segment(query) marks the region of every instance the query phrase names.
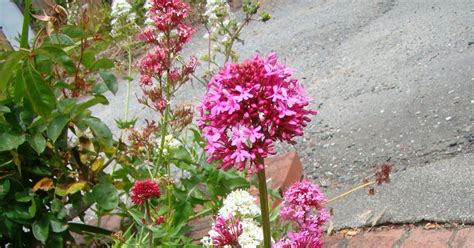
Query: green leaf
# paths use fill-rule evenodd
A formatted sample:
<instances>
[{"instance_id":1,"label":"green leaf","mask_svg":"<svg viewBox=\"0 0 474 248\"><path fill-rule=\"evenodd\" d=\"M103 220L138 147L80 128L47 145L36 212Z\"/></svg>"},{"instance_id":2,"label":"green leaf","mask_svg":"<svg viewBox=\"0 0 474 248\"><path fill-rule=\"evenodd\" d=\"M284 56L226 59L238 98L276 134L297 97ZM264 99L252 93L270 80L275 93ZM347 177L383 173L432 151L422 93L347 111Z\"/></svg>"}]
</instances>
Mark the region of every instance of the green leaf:
<instances>
[{"instance_id":1,"label":"green leaf","mask_svg":"<svg viewBox=\"0 0 474 248\"><path fill-rule=\"evenodd\" d=\"M73 84L67 83L63 81L59 81L55 83L53 87L56 89L67 89L72 90L76 87Z\"/></svg>"},{"instance_id":2,"label":"green leaf","mask_svg":"<svg viewBox=\"0 0 474 248\"><path fill-rule=\"evenodd\" d=\"M133 119L126 121L119 119L115 119L115 122L116 124L119 129L125 129L134 127L136 123L137 119L138 118L133 118Z\"/></svg>"},{"instance_id":3,"label":"green leaf","mask_svg":"<svg viewBox=\"0 0 474 248\"><path fill-rule=\"evenodd\" d=\"M131 217L132 215L132 217L138 225L143 226L145 225L142 222L143 217L144 219L144 214L142 212L135 209L128 209L127 212L128 212Z\"/></svg>"},{"instance_id":4,"label":"green leaf","mask_svg":"<svg viewBox=\"0 0 474 248\"><path fill-rule=\"evenodd\" d=\"M115 95L118 90L117 78L112 73L100 70L99 74L103 80L109 90Z\"/></svg>"},{"instance_id":5,"label":"green leaf","mask_svg":"<svg viewBox=\"0 0 474 248\"><path fill-rule=\"evenodd\" d=\"M232 174L228 172L225 172L225 178L224 180L226 185L227 185L233 190L237 188L247 188L251 185L250 184L246 178L236 175Z\"/></svg>"},{"instance_id":6,"label":"green leaf","mask_svg":"<svg viewBox=\"0 0 474 248\"><path fill-rule=\"evenodd\" d=\"M0 136L0 152L5 151L16 149L22 144L25 142L25 136L24 134L10 133L1 133Z\"/></svg>"},{"instance_id":7,"label":"green leaf","mask_svg":"<svg viewBox=\"0 0 474 248\"><path fill-rule=\"evenodd\" d=\"M1 184L0 182L0 200L2 200L8 193L10 189L10 183L9 179L5 179Z\"/></svg>"},{"instance_id":8,"label":"green leaf","mask_svg":"<svg viewBox=\"0 0 474 248\"><path fill-rule=\"evenodd\" d=\"M109 59L103 58L102 58L98 60L91 66L91 70L105 69L109 69L114 67L115 66L113 61Z\"/></svg>"},{"instance_id":9,"label":"green leaf","mask_svg":"<svg viewBox=\"0 0 474 248\"><path fill-rule=\"evenodd\" d=\"M37 133L32 136L30 136L28 137L28 141L31 146L37 153L38 154L42 153L45 149L46 145L46 141L42 134L41 133Z\"/></svg>"},{"instance_id":10,"label":"green leaf","mask_svg":"<svg viewBox=\"0 0 474 248\"><path fill-rule=\"evenodd\" d=\"M49 236L48 241L47 239L46 246L44 247L53 248L62 248L64 247L64 243L63 236L60 234L51 233Z\"/></svg>"},{"instance_id":11,"label":"green leaf","mask_svg":"<svg viewBox=\"0 0 474 248\"><path fill-rule=\"evenodd\" d=\"M19 192L15 193L15 200L18 202L29 202L33 200L33 198L31 194L27 191L22 191L24 192Z\"/></svg>"},{"instance_id":12,"label":"green leaf","mask_svg":"<svg viewBox=\"0 0 474 248\"><path fill-rule=\"evenodd\" d=\"M53 213L58 213L62 208L63 210L64 204L59 199L55 198L51 203L51 209Z\"/></svg>"},{"instance_id":13,"label":"green leaf","mask_svg":"<svg viewBox=\"0 0 474 248\"><path fill-rule=\"evenodd\" d=\"M40 48L35 50L37 54L46 56L56 63L61 65L68 73L72 73L76 70L76 66L68 55L61 49L57 47L44 47L44 46Z\"/></svg>"},{"instance_id":14,"label":"green leaf","mask_svg":"<svg viewBox=\"0 0 474 248\"><path fill-rule=\"evenodd\" d=\"M55 187L55 194L62 197L66 196L66 189L61 187Z\"/></svg>"},{"instance_id":15,"label":"green leaf","mask_svg":"<svg viewBox=\"0 0 474 248\"><path fill-rule=\"evenodd\" d=\"M69 119L68 117L64 115L60 115L60 116L55 117L50 123L48 126L47 131L48 136L53 142L54 143L60 135L66 126L69 121Z\"/></svg>"},{"instance_id":16,"label":"green leaf","mask_svg":"<svg viewBox=\"0 0 474 248\"><path fill-rule=\"evenodd\" d=\"M9 108L6 106L0 106L0 113L10 113L10 108Z\"/></svg>"},{"instance_id":17,"label":"green leaf","mask_svg":"<svg viewBox=\"0 0 474 248\"><path fill-rule=\"evenodd\" d=\"M71 46L75 44L73 40L68 36L64 34L60 33L52 33L51 35L46 37L43 44L54 45Z\"/></svg>"},{"instance_id":18,"label":"green leaf","mask_svg":"<svg viewBox=\"0 0 474 248\"><path fill-rule=\"evenodd\" d=\"M66 190L66 194L73 194L83 189L87 184L87 182L83 181L79 182L76 182L69 185Z\"/></svg>"},{"instance_id":19,"label":"green leaf","mask_svg":"<svg viewBox=\"0 0 474 248\"><path fill-rule=\"evenodd\" d=\"M96 199L97 205L106 210L111 210L117 207L118 205L118 192L114 186L115 185L113 185L109 183L101 183L96 185L93 189L94 198Z\"/></svg>"},{"instance_id":20,"label":"green leaf","mask_svg":"<svg viewBox=\"0 0 474 248\"><path fill-rule=\"evenodd\" d=\"M76 99L68 98L66 99L64 99L58 102L58 108L60 112L64 114L68 114L73 110L77 103L77 101Z\"/></svg>"},{"instance_id":21,"label":"green leaf","mask_svg":"<svg viewBox=\"0 0 474 248\"><path fill-rule=\"evenodd\" d=\"M109 103L107 99L104 96L100 95L96 95L91 99L78 105L77 109L75 111L74 117L78 115L84 111L85 110L95 105L99 104L108 105Z\"/></svg>"},{"instance_id":22,"label":"green leaf","mask_svg":"<svg viewBox=\"0 0 474 248\"><path fill-rule=\"evenodd\" d=\"M32 65L27 65L23 67L22 80L24 88L25 95L28 99L32 106L32 110L36 113L43 116L49 116L51 112L54 108L56 104L56 99L53 92L49 86L43 80L39 74L35 72Z\"/></svg>"},{"instance_id":23,"label":"green leaf","mask_svg":"<svg viewBox=\"0 0 474 248\"><path fill-rule=\"evenodd\" d=\"M56 233L59 233L64 231L67 230L68 226L66 221L64 220L58 220L54 215L50 214L50 222L51 230Z\"/></svg>"},{"instance_id":24,"label":"green leaf","mask_svg":"<svg viewBox=\"0 0 474 248\"><path fill-rule=\"evenodd\" d=\"M12 208L4 213L7 218L14 220L23 220L30 219L34 217L36 213L36 205L35 201L30 201L33 203L28 207L26 207L25 204L18 205L13 205Z\"/></svg>"},{"instance_id":25,"label":"green leaf","mask_svg":"<svg viewBox=\"0 0 474 248\"><path fill-rule=\"evenodd\" d=\"M36 239L40 241L44 244L47 239L48 239L49 233L49 218L46 216L44 216L40 219L35 221L32 225L33 234Z\"/></svg>"},{"instance_id":26,"label":"green leaf","mask_svg":"<svg viewBox=\"0 0 474 248\"><path fill-rule=\"evenodd\" d=\"M111 235L112 233L113 232L106 229L95 226L88 225L86 224L71 222L68 223L69 227L69 230L73 231L73 232L81 234L81 233L85 232L101 234L106 235Z\"/></svg>"},{"instance_id":27,"label":"green leaf","mask_svg":"<svg viewBox=\"0 0 474 248\"><path fill-rule=\"evenodd\" d=\"M23 99L25 94L25 90L23 82L22 71L23 70L17 70L17 72L15 76L15 81L13 89L13 93L14 97L13 99L15 103L20 104L18 105L22 104Z\"/></svg>"},{"instance_id":28,"label":"green leaf","mask_svg":"<svg viewBox=\"0 0 474 248\"><path fill-rule=\"evenodd\" d=\"M81 63L87 68L91 68L93 65L95 61L95 52L91 51L87 51L85 52L84 52Z\"/></svg>"},{"instance_id":29,"label":"green leaf","mask_svg":"<svg viewBox=\"0 0 474 248\"><path fill-rule=\"evenodd\" d=\"M105 83L99 82L98 84L97 82L91 90L92 93L97 94L103 94L108 91L107 85L103 84Z\"/></svg>"},{"instance_id":30,"label":"green leaf","mask_svg":"<svg viewBox=\"0 0 474 248\"><path fill-rule=\"evenodd\" d=\"M6 58L4 63L2 65L0 72L0 95L7 90L7 85L14 72L16 72L17 68L20 64L20 60L25 59L27 55L27 53L23 51L16 51L18 52L13 52Z\"/></svg>"},{"instance_id":31,"label":"green leaf","mask_svg":"<svg viewBox=\"0 0 474 248\"><path fill-rule=\"evenodd\" d=\"M0 239L2 238L1 236L4 235L8 237L12 237L16 235L18 228L17 230L18 225L14 222L7 218L2 218L2 221L0 221Z\"/></svg>"},{"instance_id":32,"label":"green leaf","mask_svg":"<svg viewBox=\"0 0 474 248\"><path fill-rule=\"evenodd\" d=\"M78 26L69 25L67 26L62 27L61 31L65 34L72 38L83 38L85 37L85 33L83 29L82 28Z\"/></svg>"},{"instance_id":33,"label":"green leaf","mask_svg":"<svg viewBox=\"0 0 474 248\"><path fill-rule=\"evenodd\" d=\"M100 141L108 146L112 146L112 133L105 123L103 123L100 119L92 117L89 118L85 120Z\"/></svg>"}]
</instances>

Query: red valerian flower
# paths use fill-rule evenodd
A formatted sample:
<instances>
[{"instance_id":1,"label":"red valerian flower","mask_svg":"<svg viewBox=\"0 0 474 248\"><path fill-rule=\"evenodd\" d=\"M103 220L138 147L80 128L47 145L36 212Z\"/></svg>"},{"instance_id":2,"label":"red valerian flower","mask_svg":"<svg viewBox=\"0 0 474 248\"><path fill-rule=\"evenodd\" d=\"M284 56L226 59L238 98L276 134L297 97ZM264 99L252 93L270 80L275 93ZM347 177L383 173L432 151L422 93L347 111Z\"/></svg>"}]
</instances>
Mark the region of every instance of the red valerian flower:
<instances>
[{"instance_id":1,"label":"red valerian flower","mask_svg":"<svg viewBox=\"0 0 474 248\"><path fill-rule=\"evenodd\" d=\"M212 231L215 233L211 235L212 244L217 247L224 247L226 246L239 247L238 237L242 234L243 230L242 225L239 218L234 218L231 213L226 217L218 216L214 224L213 223Z\"/></svg>"},{"instance_id":2,"label":"red valerian flower","mask_svg":"<svg viewBox=\"0 0 474 248\"><path fill-rule=\"evenodd\" d=\"M375 174L375 179L378 185L380 185L383 183L389 183L390 181L390 174L392 167L392 165L385 163L377 166L377 171Z\"/></svg>"},{"instance_id":3,"label":"red valerian flower","mask_svg":"<svg viewBox=\"0 0 474 248\"><path fill-rule=\"evenodd\" d=\"M326 223L329 218L329 212L323 208L323 203L327 200L320 190L318 186L309 181L303 181L301 182L297 182L290 186L284 194L284 200L281 205L280 214L281 219L296 222L298 232L289 232L286 238L282 239L273 246L275 248L310 247L322 247L323 243L322 239L321 239L323 232L322 226Z\"/></svg>"},{"instance_id":4,"label":"red valerian flower","mask_svg":"<svg viewBox=\"0 0 474 248\"><path fill-rule=\"evenodd\" d=\"M317 113L315 111L307 110L310 100L304 93L301 84L295 79L291 78L293 70L277 62L277 56L273 52L265 58L257 56L240 64L233 64L229 63L216 75L212 78L208 85L207 91L200 107L201 115L199 126L203 131L203 135L207 140L206 152L209 156L209 162L219 161L218 168L229 169L233 167L238 170L243 171L246 167L249 173L257 172L264 167L259 161L269 155L274 153L274 142L278 140L294 144L293 138L303 135L303 129L310 120L309 115Z\"/></svg>"},{"instance_id":5,"label":"red valerian flower","mask_svg":"<svg viewBox=\"0 0 474 248\"><path fill-rule=\"evenodd\" d=\"M164 223L165 219L164 216L160 216L155 219L155 224L158 225L162 225L160 224Z\"/></svg>"},{"instance_id":6,"label":"red valerian flower","mask_svg":"<svg viewBox=\"0 0 474 248\"><path fill-rule=\"evenodd\" d=\"M136 37L141 41L151 46L149 50L139 61L138 64L140 72L140 82L145 98L153 98L154 104L158 103L158 107L154 107L155 110L160 108L167 101L161 101L157 98L163 98L163 95L150 95L150 93L156 92L155 88L161 88L164 81L176 87L189 80L190 74L194 72L197 62L196 58L191 58L189 62L183 61L184 66L178 66L175 62L179 53L182 49L185 43L189 42L195 29L183 22L188 15L189 9L188 5L178 0L149 0L150 8L146 14L153 23L150 27L144 28ZM154 86L153 78L160 82Z\"/></svg>"},{"instance_id":7,"label":"red valerian flower","mask_svg":"<svg viewBox=\"0 0 474 248\"><path fill-rule=\"evenodd\" d=\"M131 196L132 202L138 205L143 205L147 200L155 197L158 198L162 195L161 194L158 184L154 181L150 179L140 181L136 181L134 185L131 190Z\"/></svg>"}]
</instances>

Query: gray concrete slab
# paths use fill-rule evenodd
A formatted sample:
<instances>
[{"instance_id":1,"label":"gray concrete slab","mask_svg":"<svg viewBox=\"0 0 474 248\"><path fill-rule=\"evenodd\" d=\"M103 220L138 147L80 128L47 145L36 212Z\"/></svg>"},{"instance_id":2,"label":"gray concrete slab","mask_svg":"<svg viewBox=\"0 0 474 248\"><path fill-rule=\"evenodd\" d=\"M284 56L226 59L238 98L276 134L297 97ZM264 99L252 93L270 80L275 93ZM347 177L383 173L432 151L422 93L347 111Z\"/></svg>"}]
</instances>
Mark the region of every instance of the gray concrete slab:
<instances>
[{"instance_id":1,"label":"gray concrete slab","mask_svg":"<svg viewBox=\"0 0 474 248\"><path fill-rule=\"evenodd\" d=\"M12 1L8 0L0 0L0 27L2 27L2 31L5 35L14 49L19 49L19 38L21 34L22 28L23 19L23 15L16 5ZM29 37L32 38L34 34L30 27L29 32Z\"/></svg>"},{"instance_id":2,"label":"gray concrete slab","mask_svg":"<svg viewBox=\"0 0 474 248\"><path fill-rule=\"evenodd\" d=\"M375 195L369 196L367 190L361 190L328 205L333 210L334 215L331 219L335 229L351 227L371 226L375 220L375 224L398 223L416 223L422 221L474 224L474 154L459 155L452 159L443 160L423 167L412 168L393 174L391 183L379 186ZM329 199L352 187L334 191L328 190L327 195Z\"/></svg>"}]
</instances>

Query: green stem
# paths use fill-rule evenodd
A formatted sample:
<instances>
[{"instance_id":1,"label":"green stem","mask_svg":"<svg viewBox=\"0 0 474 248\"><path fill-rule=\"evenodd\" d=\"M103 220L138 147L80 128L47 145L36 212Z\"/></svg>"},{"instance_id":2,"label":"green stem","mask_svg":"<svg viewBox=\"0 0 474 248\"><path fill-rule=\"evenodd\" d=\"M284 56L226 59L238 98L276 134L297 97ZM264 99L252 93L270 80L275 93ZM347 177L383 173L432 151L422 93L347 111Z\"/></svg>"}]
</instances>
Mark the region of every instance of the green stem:
<instances>
[{"instance_id":1,"label":"green stem","mask_svg":"<svg viewBox=\"0 0 474 248\"><path fill-rule=\"evenodd\" d=\"M160 163L164 163L163 154L165 142L165 138L167 134L167 125L170 105L170 82L171 84L170 78L171 56L170 52L169 51L167 55L168 67L166 73L165 95L165 98L166 104L164 113L162 117L161 132L161 138L159 155ZM169 48L170 42L170 30L168 30L166 34L167 43ZM169 177L170 175L170 167L169 163L167 163L166 168L166 173ZM158 170L158 165L155 171L155 175L157 174Z\"/></svg>"},{"instance_id":2,"label":"green stem","mask_svg":"<svg viewBox=\"0 0 474 248\"><path fill-rule=\"evenodd\" d=\"M212 213L213 209L212 211L212 208L208 208L208 209L202 211L190 217L189 217L188 221L191 220L203 217L203 216L207 216L208 214Z\"/></svg>"},{"instance_id":3,"label":"green stem","mask_svg":"<svg viewBox=\"0 0 474 248\"><path fill-rule=\"evenodd\" d=\"M234 34L225 27L221 21L221 25L224 29L231 37L230 43L225 52L225 59L224 63L227 63L230 58L230 57L232 50L233 45L236 39L238 39L243 28L244 27L248 24L250 20L250 16L247 14L245 19L244 22L241 23L241 25ZM236 61L231 61L234 62Z\"/></svg>"},{"instance_id":4,"label":"green stem","mask_svg":"<svg viewBox=\"0 0 474 248\"><path fill-rule=\"evenodd\" d=\"M131 77L132 55L132 54L130 46L128 46L128 70L127 87L125 103L125 113L124 118L126 123L128 120L129 102L130 95Z\"/></svg>"},{"instance_id":5,"label":"green stem","mask_svg":"<svg viewBox=\"0 0 474 248\"><path fill-rule=\"evenodd\" d=\"M23 21L21 38L20 43L20 48L28 48L28 38L29 30L30 14L30 10L31 0L25 0L24 5L25 3L24 16Z\"/></svg>"},{"instance_id":6,"label":"green stem","mask_svg":"<svg viewBox=\"0 0 474 248\"><path fill-rule=\"evenodd\" d=\"M270 230L269 211L268 200L267 187L266 182L265 169L263 168L257 173L258 179L258 183L260 202L262 219L262 223L264 239L264 248L270 248L271 246L271 234Z\"/></svg>"},{"instance_id":7,"label":"green stem","mask_svg":"<svg viewBox=\"0 0 474 248\"><path fill-rule=\"evenodd\" d=\"M146 202L146 210L147 218L151 226L153 223L153 222L151 214L151 210L148 199ZM153 246L153 232L150 228L149 233L149 247L152 248Z\"/></svg>"}]
</instances>

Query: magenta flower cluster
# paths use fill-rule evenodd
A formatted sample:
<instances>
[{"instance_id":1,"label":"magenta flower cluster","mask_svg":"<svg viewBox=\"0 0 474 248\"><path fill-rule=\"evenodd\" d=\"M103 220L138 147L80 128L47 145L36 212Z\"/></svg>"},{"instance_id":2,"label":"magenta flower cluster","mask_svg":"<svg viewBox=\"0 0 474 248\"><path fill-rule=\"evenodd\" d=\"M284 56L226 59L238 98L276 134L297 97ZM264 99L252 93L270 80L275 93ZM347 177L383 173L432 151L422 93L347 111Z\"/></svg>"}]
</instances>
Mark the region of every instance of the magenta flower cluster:
<instances>
[{"instance_id":1,"label":"magenta flower cluster","mask_svg":"<svg viewBox=\"0 0 474 248\"><path fill-rule=\"evenodd\" d=\"M305 109L311 100L305 96L302 87L298 80L291 78L293 70L277 62L277 57L275 53L271 53L265 59L257 55L252 59L246 60L240 64L234 64L228 63L218 74L213 77L208 85L207 91L200 107L201 117L199 124L207 141L206 152L209 156L208 161L220 161L217 168L229 169L233 167L241 172L247 167L249 173L263 169L263 158L274 153L274 142L278 140L294 144L293 137L303 135L303 129L310 120L309 115L317 112Z\"/></svg>"},{"instance_id":2,"label":"magenta flower cluster","mask_svg":"<svg viewBox=\"0 0 474 248\"><path fill-rule=\"evenodd\" d=\"M324 246L321 238L323 234L322 226L326 223L329 218L329 214L327 210L323 208L323 203L327 200L320 190L318 186L309 181L303 181L292 184L284 194L284 200L281 205L280 214L281 219L295 223L296 227L296 231L288 233L286 237L275 244L272 248L280 248L311 247L318 248Z\"/></svg>"},{"instance_id":3,"label":"magenta flower cluster","mask_svg":"<svg viewBox=\"0 0 474 248\"><path fill-rule=\"evenodd\" d=\"M211 237L211 241L213 246L218 247L232 246L233 247L239 247L238 237L242 234L243 230L242 225L238 217L234 218L231 213L226 217L218 216L211 230L215 233Z\"/></svg>"},{"instance_id":4,"label":"magenta flower cluster","mask_svg":"<svg viewBox=\"0 0 474 248\"><path fill-rule=\"evenodd\" d=\"M140 81L143 88L153 86L153 77L160 81L160 86L162 85L161 80L165 81L173 86L180 85L190 79L189 75L194 72L197 65L197 59L193 57L187 62L179 66L172 66L176 55L180 53L184 44L188 42L195 31L196 30L184 23L189 11L189 7L178 0L149 0L150 8L147 13L148 17L153 21L153 25L144 29L138 34L137 38L141 41L152 46L152 47L139 62L140 76ZM157 110L161 110L160 108L163 104L162 88L158 90L144 90L144 94L152 101L148 104Z\"/></svg>"}]
</instances>

